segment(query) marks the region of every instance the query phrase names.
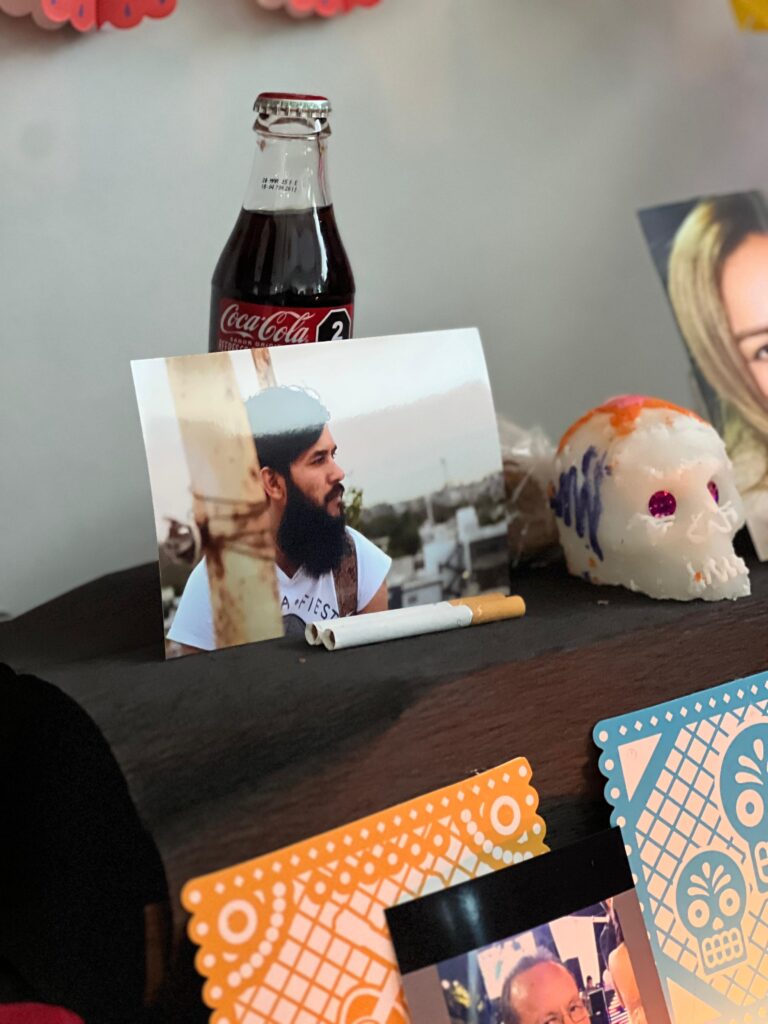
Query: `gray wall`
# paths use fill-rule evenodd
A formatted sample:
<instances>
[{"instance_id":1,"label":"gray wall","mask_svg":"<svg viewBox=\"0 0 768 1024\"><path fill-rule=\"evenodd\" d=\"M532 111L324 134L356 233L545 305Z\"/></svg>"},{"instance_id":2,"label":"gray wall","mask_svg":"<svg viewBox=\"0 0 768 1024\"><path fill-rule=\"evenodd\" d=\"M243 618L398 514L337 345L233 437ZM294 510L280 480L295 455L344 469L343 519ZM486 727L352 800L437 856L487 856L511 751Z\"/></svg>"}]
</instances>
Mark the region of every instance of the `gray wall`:
<instances>
[{"instance_id":1,"label":"gray wall","mask_svg":"<svg viewBox=\"0 0 768 1024\"><path fill-rule=\"evenodd\" d=\"M482 331L499 409L524 425L539 423L556 436L575 416L611 393L630 390L688 401L687 366L633 214L638 206L703 192L763 186L768 175L768 38L738 33L727 0L388 0L339 20L298 22L257 9L254 0L179 0L179 10L165 21L83 37L68 30L47 34L30 22L0 15L0 331L0 609L16 614L93 577L155 557L155 539L146 470L128 363L130 359L205 350L210 273L238 209L252 159L251 104L258 90L280 88L328 93L335 105L332 176L338 216L358 280L357 333L361 336L476 324Z\"/></svg>"}]
</instances>

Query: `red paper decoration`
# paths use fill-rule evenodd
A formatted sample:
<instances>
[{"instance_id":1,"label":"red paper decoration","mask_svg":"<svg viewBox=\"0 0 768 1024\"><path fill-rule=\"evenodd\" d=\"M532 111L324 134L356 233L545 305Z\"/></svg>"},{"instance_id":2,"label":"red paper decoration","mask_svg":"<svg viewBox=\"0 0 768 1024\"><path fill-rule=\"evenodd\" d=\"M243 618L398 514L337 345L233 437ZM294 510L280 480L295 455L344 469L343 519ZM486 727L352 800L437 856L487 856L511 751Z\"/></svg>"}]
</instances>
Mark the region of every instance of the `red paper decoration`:
<instances>
[{"instance_id":1,"label":"red paper decoration","mask_svg":"<svg viewBox=\"0 0 768 1024\"><path fill-rule=\"evenodd\" d=\"M370 7L376 5L380 0L256 0L262 7L273 10L281 8L285 8L288 13L295 17L306 17L314 14L326 17L349 13L354 7Z\"/></svg>"},{"instance_id":2,"label":"red paper decoration","mask_svg":"<svg viewBox=\"0 0 768 1024\"><path fill-rule=\"evenodd\" d=\"M42 0L43 13L53 21L68 22L79 31L84 31L110 24L118 28L130 28L140 23L144 17L160 18L169 15L176 7L176 0Z\"/></svg>"},{"instance_id":3,"label":"red paper decoration","mask_svg":"<svg viewBox=\"0 0 768 1024\"><path fill-rule=\"evenodd\" d=\"M57 28L67 24L79 31L84 32L99 28L106 24L119 28L130 28L140 23L144 17L161 18L170 14L175 8L177 0L0 0L0 11L16 16L31 14L37 24L45 28ZM328 17L349 13L354 7L372 7L380 0L256 0L263 8L274 10L282 8L295 17L305 17L313 15Z\"/></svg>"},{"instance_id":4,"label":"red paper decoration","mask_svg":"<svg viewBox=\"0 0 768 1024\"><path fill-rule=\"evenodd\" d=\"M110 24L118 28L130 28L140 23L144 17L160 18L169 15L176 7L176 0L0 0L0 10L12 15L31 14L40 27L53 28L68 24L79 31L84 32Z\"/></svg>"},{"instance_id":5,"label":"red paper decoration","mask_svg":"<svg viewBox=\"0 0 768 1024\"><path fill-rule=\"evenodd\" d=\"M11 16L18 17L31 15L38 26L47 29L53 29L61 27L61 23L55 22L46 17L42 10L42 0L0 0L0 11Z\"/></svg>"}]
</instances>

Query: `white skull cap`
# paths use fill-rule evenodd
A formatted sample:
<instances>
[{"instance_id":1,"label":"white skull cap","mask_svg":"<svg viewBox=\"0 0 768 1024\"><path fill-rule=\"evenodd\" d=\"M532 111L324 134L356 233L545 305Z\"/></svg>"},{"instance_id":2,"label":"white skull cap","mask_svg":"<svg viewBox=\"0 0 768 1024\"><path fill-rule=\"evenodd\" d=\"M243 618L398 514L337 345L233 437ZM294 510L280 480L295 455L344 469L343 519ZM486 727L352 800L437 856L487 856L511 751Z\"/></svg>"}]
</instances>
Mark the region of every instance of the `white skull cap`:
<instances>
[{"instance_id":1,"label":"white skull cap","mask_svg":"<svg viewBox=\"0 0 768 1024\"><path fill-rule=\"evenodd\" d=\"M594 583L620 585L656 598L716 600L746 596L751 592L746 563L734 553L733 537L744 521L743 506L733 480L732 467L723 442L713 427L693 412L657 398L630 395L613 398L580 418L564 434L557 451L550 497L569 571Z\"/></svg>"}]
</instances>

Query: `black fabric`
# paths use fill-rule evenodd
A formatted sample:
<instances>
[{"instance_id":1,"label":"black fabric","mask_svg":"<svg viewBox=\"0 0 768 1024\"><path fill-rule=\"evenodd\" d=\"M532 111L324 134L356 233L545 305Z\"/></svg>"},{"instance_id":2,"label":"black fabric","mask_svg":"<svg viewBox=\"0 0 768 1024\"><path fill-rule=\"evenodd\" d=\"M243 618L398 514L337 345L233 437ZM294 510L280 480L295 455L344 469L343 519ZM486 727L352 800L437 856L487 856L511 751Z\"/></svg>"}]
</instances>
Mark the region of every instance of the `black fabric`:
<instances>
[{"instance_id":1,"label":"black fabric","mask_svg":"<svg viewBox=\"0 0 768 1024\"><path fill-rule=\"evenodd\" d=\"M158 851L139 819L120 768L98 727L77 703L54 686L32 676L19 676L0 664L0 924L0 972L29 998L70 1008L90 1024L135 1021L141 1019L144 982L144 905L168 899L165 877Z\"/></svg>"}]
</instances>

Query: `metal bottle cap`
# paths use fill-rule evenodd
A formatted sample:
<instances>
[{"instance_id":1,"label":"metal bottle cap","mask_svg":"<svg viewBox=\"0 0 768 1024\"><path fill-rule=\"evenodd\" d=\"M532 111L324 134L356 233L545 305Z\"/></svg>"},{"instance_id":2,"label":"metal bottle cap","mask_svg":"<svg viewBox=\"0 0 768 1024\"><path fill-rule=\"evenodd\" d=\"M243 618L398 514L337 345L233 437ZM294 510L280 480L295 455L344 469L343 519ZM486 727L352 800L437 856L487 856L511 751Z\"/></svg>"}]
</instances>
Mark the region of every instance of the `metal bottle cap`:
<instances>
[{"instance_id":1,"label":"metal bottle cap","mask_svg":"<svg viewBox=\"0 0 768 1024\"><path fill-rule=\"evenodd\" d=\"M327 97L309 95L271 92L262 92L257 98L254 104L254 109L259 115L274 116L296 116L313 117L319 119L326 119L331 111L331 105Z\"/></svg>"},{"instance_id":2,"label":"metal bottle cap","mask_svg":"<svg viewBox=\"0 0 768 1024\"><path fill-rule=\"evenodd\" d=\"M260 94L255 101L254 108L256 112L255 130L286 138L316 136L325 137L331 133L328 118L331 111L331 104L326 97L298 94L265 92Z\"/></svg>"}]
</instances>

